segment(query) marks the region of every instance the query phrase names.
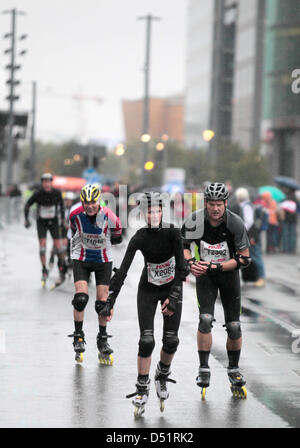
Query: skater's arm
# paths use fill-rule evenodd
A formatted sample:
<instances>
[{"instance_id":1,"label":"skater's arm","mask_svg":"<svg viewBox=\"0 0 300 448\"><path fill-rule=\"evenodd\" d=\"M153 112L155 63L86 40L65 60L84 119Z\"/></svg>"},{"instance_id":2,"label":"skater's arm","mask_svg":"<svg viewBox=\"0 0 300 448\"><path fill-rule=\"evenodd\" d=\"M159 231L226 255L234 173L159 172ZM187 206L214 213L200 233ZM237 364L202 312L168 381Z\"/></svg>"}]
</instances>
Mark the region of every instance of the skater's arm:
<instances>
[{"instance_id":1,"label":"skater's arm","mask_svg":"<svg viewBox=\"0 0 300 448\"><path fill-rule=\"evenodd\" d=\"M108 223L111 233L111 244L113 245L120 244L122 241L122 226L120 218L113 213L109 208L105 207L103 207L108 219Z\"/></svg>"},{"instance_id":2,"label":"skater's arm","mask_svg":"<svg viewBox=\"0 0 300 448\"><path fill-rule=\"evenodd\" d=\"M132 237L132 238L129 243L119 269L115 269L115 273L111 279L109 287L109 291L113 291L117 294L120 292L128 271L131 265L135 255L137 248L135 242L135 237ZM116 299L116 294L115 297Z\"/></svg>"},{"instance_id":3,"label":"skater's arm","mask_svg":"<svg viewBox=\"0 0 300 448\"><path fill-rule=\"evenodd\" d=\"M24 209L25 223L29 224L29 220L28 220L30 208L37 200L37 192L34 192L30 198L28 200L25 205Z\"/></svg>"},{"instance_id":4,"label":"skater's arm","mask_svg":"<svg viewBox=\"0 0 300 448\"><path fill-rule=\"evenodd\" d=\"M178 285L181 281L185 281L186 278L190 271L188 268L188 266L184 256L184 252L182 239L181 234L179 229L174 228L174 248L176 265L174 282Z\"/></svg>"},{"instance_id":5,"label":"skater's arm","mask_svg":"<svg viewBox=\"0 0 300 448\"><path fill-rule=\"evenodd\" d=\"M58 203L60 210L61 219L61 223L63 224L65 219L65 211L64 204L61 192L59 190L58 195Z\"/></svg>"}]
</instances>

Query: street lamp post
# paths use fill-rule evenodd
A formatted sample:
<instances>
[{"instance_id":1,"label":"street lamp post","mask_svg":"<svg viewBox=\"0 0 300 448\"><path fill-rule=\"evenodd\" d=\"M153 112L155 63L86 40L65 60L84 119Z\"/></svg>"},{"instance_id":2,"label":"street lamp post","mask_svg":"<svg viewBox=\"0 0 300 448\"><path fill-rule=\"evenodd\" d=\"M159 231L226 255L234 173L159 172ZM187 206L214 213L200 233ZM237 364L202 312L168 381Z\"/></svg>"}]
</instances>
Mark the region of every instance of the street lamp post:
<instances>
[{"instance_id":1,"label":"street lamp post","mask_svg":"<svg viewBox=\"0 0 300 448\"><path fill-rule=\"evenodd\" d=\"M149 83L150 61L150 54L151 32L151 26L152 20L160 20L160 18L149 14L144 17L139 17L139 20L146 20L147 24L146 29L146 51L144 71L145 72L144 87L144 96L143 119L143 135L148 135L149 131ZM141 168L141 178L142 184L146 183L146 174L144 166L147 160L148 154L148 145L149 141L146 140L142 141L142 145Z\"/></svg>"},{"instance_id":2,"label":"street lamp post","mask_svg":"<svg viewBox=\"0 0 300 448\"><path fill-rule=\"evenodd\" d=\"M3 11L3 14L11 14L11 32L6 34L4 37L7 38L11 37L11 48L5 51L5 53L10 53L10 63L7 67L10 71L10 77L7 82L9 85L9 95L7 98L9 102L8 132L7 157L7 170L6 187L12 183L12 172L13 156L14 138L13 134L14 122L14 102L20 98L15 95L15 86L20 83L15 78L15 72L21 67L15 64L16 58L16 14L24 15L25 12L14 9L10 10ZM20 37L23 40L26 36L24 35ZM21 55L25 54L24 50Z\"/></svg>"}]
</instances>

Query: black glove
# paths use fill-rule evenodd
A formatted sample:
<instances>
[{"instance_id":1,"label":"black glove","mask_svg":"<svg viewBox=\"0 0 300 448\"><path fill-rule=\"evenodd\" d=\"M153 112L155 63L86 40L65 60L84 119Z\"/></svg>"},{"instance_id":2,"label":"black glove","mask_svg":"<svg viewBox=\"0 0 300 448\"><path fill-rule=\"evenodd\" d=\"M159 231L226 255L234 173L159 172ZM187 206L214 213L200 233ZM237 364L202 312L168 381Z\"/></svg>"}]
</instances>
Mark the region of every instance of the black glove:
<instances>
[{"instance_id":1,"label":"black glove","mask_svg":"<svg viewBox=\"0 0 300 448\"><path fill-rule=\"evenodd\" d=\"M25 221L25 227L26 229L30 227L31 225L30 221L27 219Z\"/></svg>"},{"instance_id":2,"label":"black glove","mask_svg":"<svg viewBox=\"0 0 300 448\"><path fill-rule=\"evenodd\" d=\"M215 274L223 272L223 267L221 263L215 262L210 262L210 263L206 272L207 275L211 274Z\"/></svg>"},{"instance_id":3,"label":"black glove","mask_svg":"<svg viewBox=\"0 0 300 448\"><path fill-rule=\"evenodd\" d=\"M111 312L112 308L113 309L117 294L112 291L110 291L109 295L106 301L104 301L96 300L95 305L95 310L99 316L104 317L110 316Z\"/></svg>"},{"instance_id":4,"label":"black glove","mask_svg":"<svg viewBox=\"0 0 300 448\"><path fill-rule=\"evenodd\" d=\"M113 291L117 293L121 290L122 286L127 275L128 274L121 273L119 269L115 268L113 270L115 273L112 277L110 281L109 287L109 291Z\"/></svg>"},{"instance_id":5,"label":"black glove","mask_svg":"<svg viewBox=\"0 0 300 448\"><path fill-rule=\"evenodd\" d=\"M105 317L110 316L111 312L112 308L113 310L114 305L117 295L118 294L113 291L110 291L109 295L106 301L102 307L101 311L99 313L100 316Z\"/></svg>"},{"instance_id":6,"label":"black glove","mask_svg":"<svg viewBox=\"0 0 300 448\"><path fill-rule=\"evenodd\" d=\"M182 294L182 290L181 286L177 285L172 288L170 293L168 297L169 301L167 308L169 311L174 312L176 311L177 304Z\"/></svg>"},{"instance_id":7,"label":"black glove","mask_svg":"<svg viewBox=\"0 0 300 448\"><path fill-rule=\"evenodd\" d=\"M181 272L181 280L184 281L185 281L187 276L190 274L191 270L191 265L193 261L194 264L195 258L192 258L188 260L186 258L184 261L184 266L182 271Z\"/></svg>"}]
</instances>

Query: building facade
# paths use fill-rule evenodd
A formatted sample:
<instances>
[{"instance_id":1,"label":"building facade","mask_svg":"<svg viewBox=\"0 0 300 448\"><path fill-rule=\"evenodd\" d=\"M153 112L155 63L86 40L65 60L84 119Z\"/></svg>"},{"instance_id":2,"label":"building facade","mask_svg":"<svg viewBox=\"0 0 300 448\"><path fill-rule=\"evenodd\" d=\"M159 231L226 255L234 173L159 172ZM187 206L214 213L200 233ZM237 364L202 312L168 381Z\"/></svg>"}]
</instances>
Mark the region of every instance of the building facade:
<instances>
[{"instance_id":1,"label":"building facade","mask_svg":"<svg viewBox=\"0 0 300 448\"><path fill-rule=\"evenodd\" d=\"M160 139L162 135L167 134L169 138L182 143L184 134L183 130L184 114L184 109L183 96L174 96L176 97L164 98L149 98L149 133L153 139ZM123 118L126 141L140 138L143 132L143 99L139 99L137 100L123 100L122 104L123 114Z\"/></svg>"},{"instance_id":2,"label":"building facade","mask_svg":"<svg viewBox=\"0 0 300 448\"><path fill-rule=\"evenodd\" d=\"M300 95L292 91L292 72L298 68L300 77L300 9L298 0L209 0L205 2L190 0L188 9L186 77L187 85L186 89L184 127L186 145L190 147L206 147L201 133L206 129L214 130L215 135L210 144L209 153L213 161L221 144L225 142L236 142L246 150L255 147L260 147L263 153L269 157L272 174L293 176L300 182L300 130L299 126L300 110Z\"/></svg>"}]
</instances>

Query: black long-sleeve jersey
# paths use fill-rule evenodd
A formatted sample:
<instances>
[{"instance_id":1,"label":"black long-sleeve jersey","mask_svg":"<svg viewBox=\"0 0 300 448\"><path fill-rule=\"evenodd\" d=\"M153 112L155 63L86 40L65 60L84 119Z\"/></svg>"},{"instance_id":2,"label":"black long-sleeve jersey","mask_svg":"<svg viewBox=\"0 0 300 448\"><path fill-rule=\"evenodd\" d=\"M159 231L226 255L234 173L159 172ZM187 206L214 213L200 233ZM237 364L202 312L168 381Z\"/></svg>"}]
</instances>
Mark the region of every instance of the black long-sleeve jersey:
<instances>
[{"instance_id":1,"label":"black long-sleeve jersey","mask_svg":"<svg viewBox=\"0 0 300 448\"><path fill-rule=\"evenodd\" d=\"M162 223L161 229L154 231L146 227L139 229L131 239L128 246L119 270L121 273L126 275L134 258L136 251L140 250L144 257L144 267L141 276L141 282L157 286L174 285L180 284L185 278L185 263L183 253L183 248L180 230L176 228L171 224L166 224L170 227L168 228Z\"/></svg>"},{"instance_id":2,"label":"black long-sleeve jersey","mask_svg":"<svg viewBox=\"0 0 300 448\"><path fill-rule=\"evenodd\" d=\"M198 249L199 254L202 261L222 262L230 259L236 251L247 249L250 245L246 229L242 220L239 216L227 209L226 210L222 221L218 226L214 227L210 224L206 210L204 213L204 230L201 239L195 231L195 238L187 238L185 225L182 226L183 245L185 249L191 249L191 243L195 243ZM196 222L196 218L194 218L192 222ZM194 216L196 216L194 211Z\"/></svg>"},{"instance_id":3,"label":"black long-sleeve jersey","mask_svg":"<svg viewBox=\"0 0 300 448\"><path fill-rule=\"evenodd\" d=\"M59 217L59 213L61 218L61 222L64 222L64 206L62 197L61 192L57 189L53 189L49 192L44 191L42 188L33 193L26 203L24 208L25 220L29 219L28 218L30 208L35 202L37 205L37 219L46 219L51 220Z\"/></svg>"}]
</instances>

